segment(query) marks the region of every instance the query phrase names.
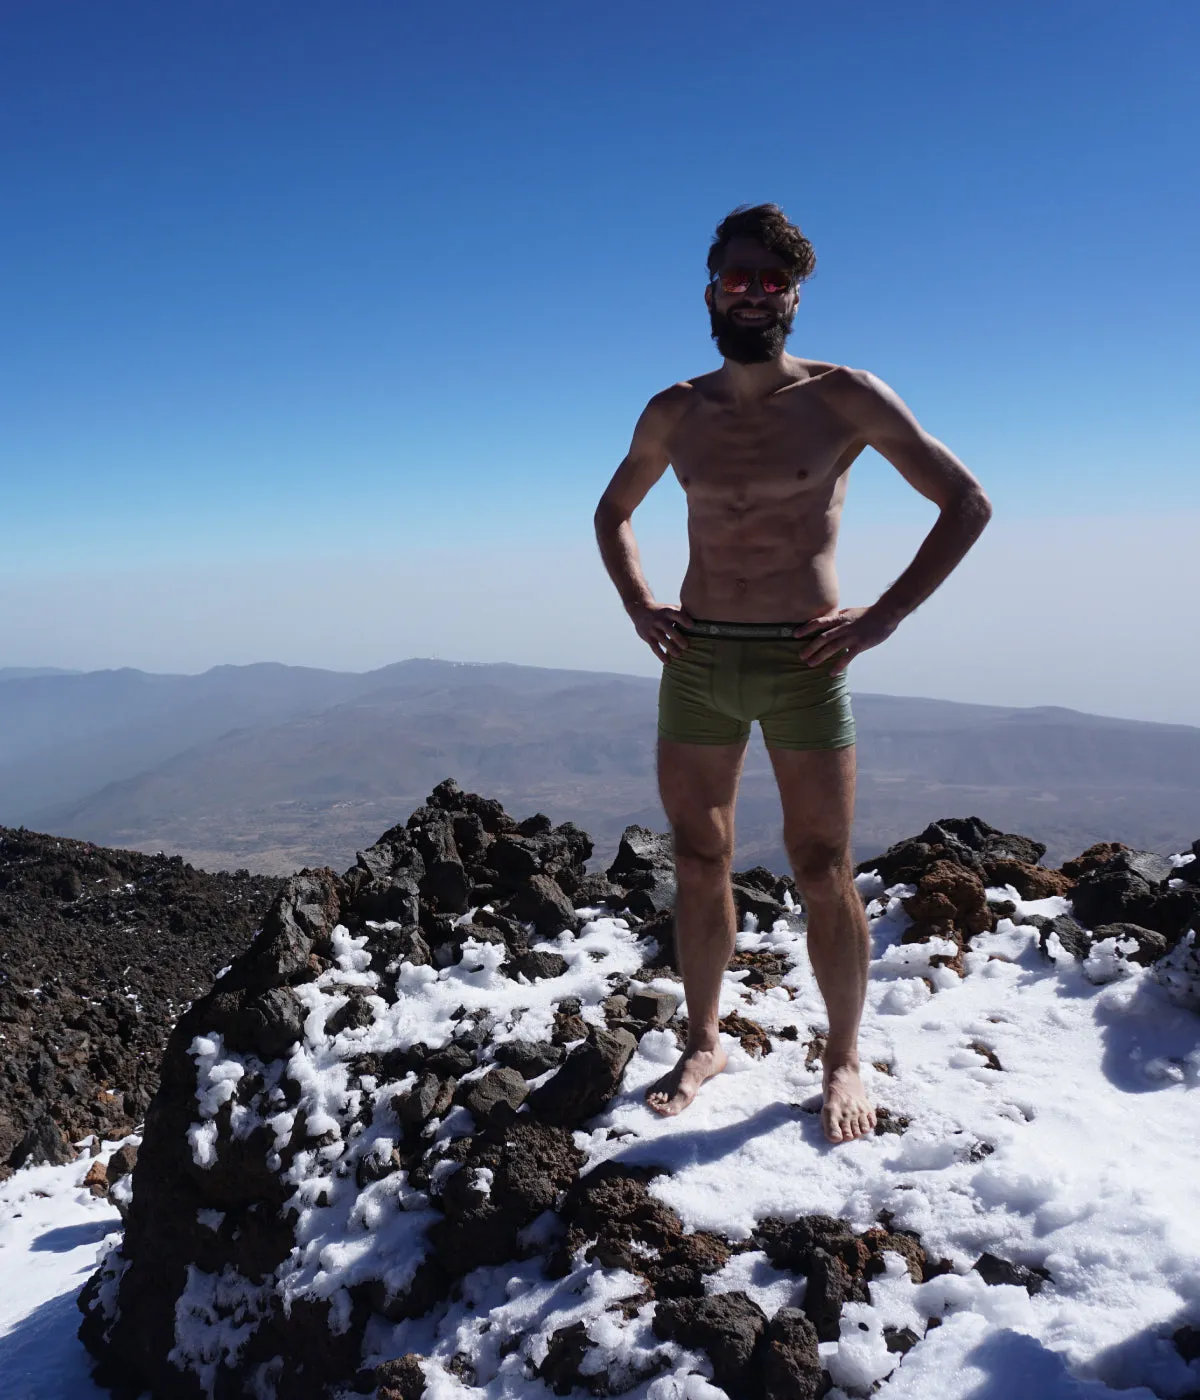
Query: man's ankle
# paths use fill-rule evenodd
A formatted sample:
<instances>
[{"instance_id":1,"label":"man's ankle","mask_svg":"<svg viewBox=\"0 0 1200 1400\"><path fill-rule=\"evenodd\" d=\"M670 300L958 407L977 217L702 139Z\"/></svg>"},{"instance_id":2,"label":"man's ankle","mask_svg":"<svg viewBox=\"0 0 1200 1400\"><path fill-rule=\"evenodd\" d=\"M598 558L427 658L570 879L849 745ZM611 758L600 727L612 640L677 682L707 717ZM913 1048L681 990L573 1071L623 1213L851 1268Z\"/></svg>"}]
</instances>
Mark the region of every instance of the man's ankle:
<instances>
[{"instance_id":1,"label":"man's ankle","mask_svg":"<svg viewBox=\"0 0 1200 1400\"><path fill-rule=\"evenodd\" d=\"M706 1029L696 1032L690 1031L687 1040L684 1051L685 1054L697 1053L710 1053L718 1049L720 1044L718 1028L714 1026L711 1030Z\"/></svg>"}]
</instances>

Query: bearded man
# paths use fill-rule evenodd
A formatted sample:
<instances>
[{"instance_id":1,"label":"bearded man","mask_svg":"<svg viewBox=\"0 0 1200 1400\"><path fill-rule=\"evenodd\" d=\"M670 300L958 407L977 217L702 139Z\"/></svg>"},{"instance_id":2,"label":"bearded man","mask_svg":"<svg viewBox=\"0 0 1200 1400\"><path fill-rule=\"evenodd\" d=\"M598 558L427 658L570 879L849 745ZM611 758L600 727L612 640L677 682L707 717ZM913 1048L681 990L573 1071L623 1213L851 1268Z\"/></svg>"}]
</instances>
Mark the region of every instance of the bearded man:
<instances>
[{"instance_id":1,"label":"bearded man","mask_svg":"<svg viewBox=\"0 0 1200 1400\"><path fill-rule=\"evenodd\" d=\"M673 831L677 877L676 940L688 1012L688 1040L678 1063L646 1096L651 1107L663 1115L678 1114L727 1062L717 1031L722 976L735 947L736 918L730 883L736 795L751 721L759 720L782 798L785 846L807 911L809 955L830 1021L823 1057L823 1126L830 1142L846 1142L873 1131L876 1117L861 1080L857 1041L869 966L869 927L853 880L850 844L855 782L855 733L845 672L855 657L885 640L950 575L986 526L992 507L976 479L947 448L927 433L892 389L867 372L785 353L801 290L816 261L811 244L777 205L735 209L720 225L709 251L706 301L722 367L669 387L650 401L637 423L631 446L600 501L595 520L600 553L638 634L663 664L659 701L658 777L662 801ZM834 552L851 465L867 445L876 449L940 514L910 565L871 607L840 608ZM631 521L633 512L670 465L687 496L690 557L677 606L656 601L642 571Z\"/></svg>"}]
</instances>

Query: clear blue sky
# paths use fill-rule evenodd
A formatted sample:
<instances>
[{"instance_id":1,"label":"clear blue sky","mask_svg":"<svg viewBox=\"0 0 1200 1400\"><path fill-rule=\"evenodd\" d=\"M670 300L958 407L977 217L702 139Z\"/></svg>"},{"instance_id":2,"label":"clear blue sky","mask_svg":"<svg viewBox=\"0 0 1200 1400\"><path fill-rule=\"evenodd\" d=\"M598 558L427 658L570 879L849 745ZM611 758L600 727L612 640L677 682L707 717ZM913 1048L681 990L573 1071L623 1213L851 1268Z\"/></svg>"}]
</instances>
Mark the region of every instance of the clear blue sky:
<instances>
[{"instance_id":1,"label":"clear blue sky","mask_svg":"<svg viewBox=\"0 0 1200 1400\"><path fill-rule=\"evenodd\" d=\"M648 395L715 362L701 299L704 255L714 224L735 203L776 199L804 226L819 254L790 348L875 370L982 476L1003 518L1170 514L1195 505L1200 109L1195 82L1200 6L1179 2L862 3L853 6L701 3L313 4L306 0L39 4L6 7L0 31L0 486L0 572L35 579L55 572L508 540L523 550L581 532ZM855 520L923 519L925 508L876 461L856 467ZM646 506L646 526L677 517L672 486Z\"/></svg>"}]
</instances>

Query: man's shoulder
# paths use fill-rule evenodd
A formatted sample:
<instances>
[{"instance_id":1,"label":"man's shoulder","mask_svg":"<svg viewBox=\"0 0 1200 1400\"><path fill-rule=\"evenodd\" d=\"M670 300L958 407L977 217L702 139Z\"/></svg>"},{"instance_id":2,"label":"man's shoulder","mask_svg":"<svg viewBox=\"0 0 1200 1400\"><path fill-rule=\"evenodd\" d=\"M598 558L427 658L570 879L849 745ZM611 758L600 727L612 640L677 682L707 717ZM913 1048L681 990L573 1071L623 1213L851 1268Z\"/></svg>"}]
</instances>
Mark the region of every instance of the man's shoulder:
<instances>
[{"instance_id":1,"label":"man's shoulder","mask_svg":"<svg viewBox=\"0 0 1200 1400\"><path fill-rule=\"evenodd\" d=\"M853 423L865 425L882 413L886 415L899 401L893 390L881 379L870 371L843 365L818 365L812 365L812 379L819 384L821 392L827 403Z\"/></svg>"},{"instance_id":2,"label":"man's shoulder","mask_svg":"<svg viewBox=\"0 0 1200 1400\"><path fill-rule=\"evenodd\" d=\"M832 395L859 397L876 394L882 389L886 389L881 380L869 371L845 365L826 362L804 361L810 380L819 383L822 389Z\"/></svg>"},{"instance_id":3,"label":"man's shoulder","mask_svg":"<svg viewBox=\"0 0 1200 1400\"><path fill-rule=\"evenodd\" d=\"M653 396L647 405L646 414L664 425L676 423L690 406L705 395L708 385L714 377L714 373L707 373L674 383Z\"/></svg>"}]
</instances>

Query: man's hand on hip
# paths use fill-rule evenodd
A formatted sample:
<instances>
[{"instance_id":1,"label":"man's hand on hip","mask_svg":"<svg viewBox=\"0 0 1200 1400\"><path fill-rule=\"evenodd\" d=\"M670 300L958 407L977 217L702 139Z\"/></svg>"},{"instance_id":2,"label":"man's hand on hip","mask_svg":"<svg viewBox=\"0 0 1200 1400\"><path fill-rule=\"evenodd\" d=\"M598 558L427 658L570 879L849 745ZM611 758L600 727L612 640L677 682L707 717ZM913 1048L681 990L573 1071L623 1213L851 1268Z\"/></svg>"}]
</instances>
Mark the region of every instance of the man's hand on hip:
<instances>
[{"instance_id":1,"label":"man's hand on hip","mask_svg":"<svg viewBox=\"0 0 1200 1400\"><path fill-rule=\"evenodd\" d=\"M681 655L688 645L687 637L676 629L690 625L692 619L682 608L650 602L631 606L628 612L638 634L649 645L660 662L668 662L674 657Z\"/></svg>"},{"instance_id":2,"label":"man's hand on hip","mask_svg":"<svg viewBox=\"0 0 1200 1400\"><path fill-rule=\"evenodd\" d=\"M830 675L844 672L852 660L863 652L885 641L895 630L897 621L880 615L870 608L846 608L813 619L796 630L795 636L808 644L801 647L801 656L809 665L816 666L830 661Z\"/></svg>"}]
</instances>

